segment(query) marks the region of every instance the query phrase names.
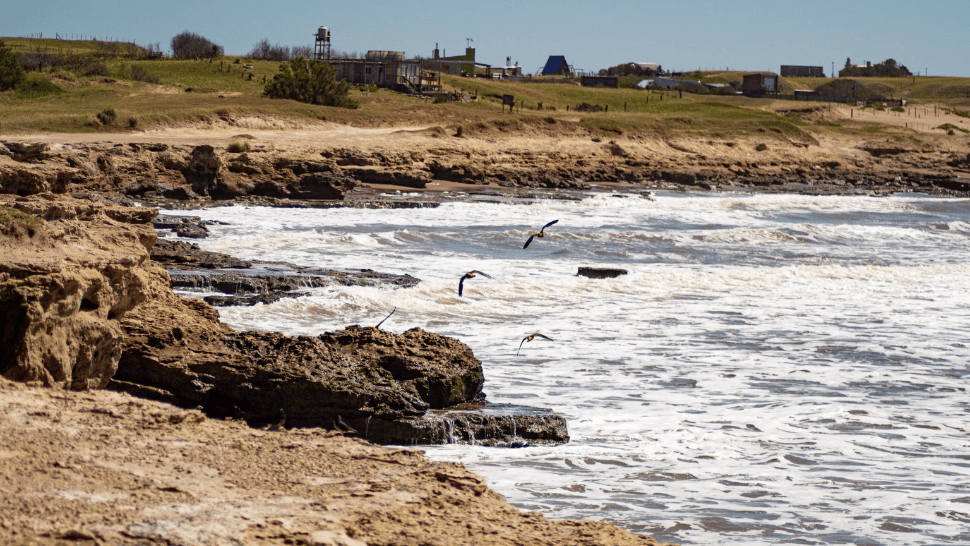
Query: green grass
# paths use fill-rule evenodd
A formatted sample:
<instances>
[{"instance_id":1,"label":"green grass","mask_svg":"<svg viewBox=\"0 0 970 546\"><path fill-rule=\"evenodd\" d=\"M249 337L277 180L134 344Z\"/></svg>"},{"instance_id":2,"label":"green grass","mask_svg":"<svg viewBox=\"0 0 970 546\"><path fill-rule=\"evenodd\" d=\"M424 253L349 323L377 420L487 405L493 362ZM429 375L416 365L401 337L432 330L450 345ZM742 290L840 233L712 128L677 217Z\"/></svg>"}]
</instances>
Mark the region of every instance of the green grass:
<instances>
[{"instance_id":1,"label":"green grass","mask_svg":"<svg viewBox=\"0 0 970 546\"><path fill-rule=\"evenodd\" d=\"M43 220L35 216L13 209L6 207L0 207L0 234L17 237L18 236L26 235L31 238L37 233L43 224Z\"/></svg>"},{"instance_id":2,"label":"green grass","mask_svg":"<svg viewBox=\"0 0 970 546\"><path fill-rule=\"evenodd\" d=\"M811 131L855 132L879 130L894 132L893 128L861 129L849 123L802 121L799 116L778 115L774 111L810 108L824 104L780 100L631 89L585 88L573 83L543 83L442 76L445 91L462 91L478 96L478 101L441 103L382 90L350 91L361 107L355 110L308 105L288 100L271 100L262 96L264 76L269 81L278 71L279 63L226 56L211 62L167 59L145 60L116 56L103 59L110 76L84 76L67 70L30 74L31 87L28 91L0 93L0 128L4 133L45 131L82 132L141 130L211 121L231 122L236 117L259 116L306 120L323 120L368 127L389 126L425 127L453 133L460 126L467 137L485 133L575 131L606 135L645 134L667 137L674 135L729 138L739 134L756 134L771 138L811 141ZM970 99L959 99L961 92L970 96L970 78L860 78L861 83L896 97L910 96L927 101L939 99L956 111L968 111ZM33 51L40 47L67 47L99 55L101 43L4 38L8 45ZM710 71L692 75L704 81L719 83L739 82L745 71ZM782 78L783 89L811 89L830 80L826 78ZM97 114L110 109L116 111L116 122L108 127L95 121ZM607 111L592 113L575 112L575 107L583 102L603 106ZM157 84L131 79L133 67L159 79ZM502 95L514 95L517 109L511 115L502 104Z\"/></svg>"}]
</instances>

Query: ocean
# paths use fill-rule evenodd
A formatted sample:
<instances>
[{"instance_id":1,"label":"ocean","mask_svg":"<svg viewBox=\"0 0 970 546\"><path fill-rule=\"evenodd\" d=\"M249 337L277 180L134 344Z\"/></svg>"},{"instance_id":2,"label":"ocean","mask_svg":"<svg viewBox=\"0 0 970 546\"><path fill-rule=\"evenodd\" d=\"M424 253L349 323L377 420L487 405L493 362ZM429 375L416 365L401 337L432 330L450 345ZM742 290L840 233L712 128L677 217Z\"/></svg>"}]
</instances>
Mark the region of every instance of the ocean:
<instances>
[{"instance_id":1,"label":"ocean","mask_svg":"<svg viewBox=\"0 0 970 546\"><path fill-rule=\"evenodd\" d=\"M629 530L688 545L741 544L970 544L970 200L908 195L885 197L659 192L647 194L589 193L574 199L522 199L470 196L429 209L279 209L236 205L189 212L216 223L199 246L245 259L283 261L309 266L412 274L423 281L412 289L336 286L268 305L219 308L222 319L234 328L314 335L355 324L375 325L396 308L382 329L399 332L415 327L460 339L483 363L488 401L551 408L567 417L571 441L566 445L507 449L458 444L420 447L431 459L464 463L516 506L555 518L607 519ZM629 274L607 280L576 276L581 266L623 268ZM523 250L527 237L552 220L559 221ZM460 277L473 269L489 274L466 279L462 297L457 292ZM537 331L551 339L522 339Z\"/></svg>"}]
</instances>

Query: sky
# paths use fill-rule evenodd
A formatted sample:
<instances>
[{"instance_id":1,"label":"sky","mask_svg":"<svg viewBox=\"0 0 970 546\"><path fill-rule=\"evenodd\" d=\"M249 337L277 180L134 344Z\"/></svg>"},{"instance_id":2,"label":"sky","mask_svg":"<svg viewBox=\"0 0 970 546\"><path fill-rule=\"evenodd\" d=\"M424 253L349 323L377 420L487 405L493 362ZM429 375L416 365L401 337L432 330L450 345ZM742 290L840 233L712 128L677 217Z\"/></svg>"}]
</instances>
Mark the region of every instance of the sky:
<instances>
[{"instance_id":1,"label":"sky","mask_svg":"<svg viewBox=\"0 0 970 546\"><path fill-rule=\"evenodd\" d=\"M800 0L633 0L413 1L239 0L83 0L12 1L0 14L0 36L79 36L130 41L143 45L159 42L163 51L170 52L170 38L188 29L224 47L226 54L244 55L261 39L284 46L313 46L313 36L320 25L331 29L333 51L364 53L369 50L403 51L408 56L430 57L437 43L445 55L460 55L468 45L476 48L476 61L497 66L504 65L508 56L528 73L536 73L551 55L563 55L574 70L594 71L627 62L657 62L667 71L710 70L780 71L781 64L823 66L827 75L844 66L848 57L855 64L893 59L919 74L970 77L970 0Z\"/></svg>"}]
</instances>

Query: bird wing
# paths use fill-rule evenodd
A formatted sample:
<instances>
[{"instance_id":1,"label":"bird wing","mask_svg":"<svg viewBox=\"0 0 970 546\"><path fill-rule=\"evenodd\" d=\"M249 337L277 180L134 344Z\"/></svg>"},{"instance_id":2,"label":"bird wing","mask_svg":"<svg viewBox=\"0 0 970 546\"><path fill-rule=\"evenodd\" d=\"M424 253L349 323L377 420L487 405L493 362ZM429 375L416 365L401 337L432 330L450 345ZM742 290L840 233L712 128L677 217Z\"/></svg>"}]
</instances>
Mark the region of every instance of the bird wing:
<instances>
[{"instance_id":1,"label":"bird wing","mask_svg":"<svg viewBox=\"0 0 970 546\"><path fill-rule=\"evenodd\" d=\"M491 276L482 272L477 270L473 270L472 272L479 275L483 276L487 278L492 278Z\"/></svg>"},{"instance_id":2,"label":"bird wing","mask_svg":"<svg viewBox=\"0 0 970 546\"><path fill-rule=\"evenodd\" d=\"M470 278L468 274L466 274L460 279L459 283L458 296L462 296L463 287L463 283L466 278Z\"/></svg>"},{"instance_id":3,"label":"bird wing","mask_svg":"<svg viewBox=\"0 0 970 546\"><path fill-rule=\"evenodd\" d=\"M535 236L533 235L528 238L523 247L523 249L527 248L531 243L533 240Z\"/></svg>"},{"instance_id":4,"label":"bird wing","mask_svg":"<svg viewBox=\"0 0 970 546\"><path fill-rule=\"evenodd\" d=\"M533 334L539 337L541 337L550 341L555 341L551 338L550 338L547 336L537 332L537 333Z\"/></svg>"},{"instance_id":5,"label":"bird wing","mask_svg":"<svg viewBox=\"0 0 970 546\"><path fill-rule=\"evenodd\" d=\"M524 338L521 341L518 349L516 355L518 355L524 342L528 340L528 337Z\"/></svg>"},{"instance_id":6,"label":"bird wing","mask_svg":"<svg viewBox=\"0 0 970 546\"><path fill-rule=\"evenodd\" d=\"M390 316L393 315L396 310L396 306L383 320L379 322L375 328L379 328Z\"/></svg>"},{"instance_id":7,"label":"bird wing","mask_svg":"<svg viewBox=\"0 0 970 546\"><path fill-rule=\"evenodd\" d=\"M543 228L539 231L544 231L544 229L549 227L555 224L560 220L558 219L557 219L550 222L543 226Z\"/></svg>"}]
</instances>

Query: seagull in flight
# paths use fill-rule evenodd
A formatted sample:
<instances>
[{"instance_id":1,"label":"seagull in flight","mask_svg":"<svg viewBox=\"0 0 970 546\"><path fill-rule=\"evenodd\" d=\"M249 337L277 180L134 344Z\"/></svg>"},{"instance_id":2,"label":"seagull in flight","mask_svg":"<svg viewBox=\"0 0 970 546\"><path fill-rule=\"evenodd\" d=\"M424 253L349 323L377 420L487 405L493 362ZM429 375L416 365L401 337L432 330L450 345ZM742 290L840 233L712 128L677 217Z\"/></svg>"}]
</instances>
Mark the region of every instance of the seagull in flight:
<instances>
[{"instance_id":1,"label":"seagull in flight","mask_svg":"<svg viewBox=\"0 0 970 546\"><path fill-rule=\"evenodd\" d=\"M379 322L375 328L379 329L381 325L382 324L392 315L393 315L396 310L396 306L383 320Z\"/></svg>"},{"instance_id":2,"label":"seagull in flight","mask_svg":"<svg viewBox=\"0 0 970 546\"><path fill-rule=\"evenodd\" d=\"M533 332L535 333L529 335L522 339L516 354L518 356L520 350L522 346L525 342L530 341L530 342L537 337L541 337L550 341L554 341L553 339L538 332Z\"/></svg>"},{"instance_id":3,"label":"seagull in flight","mask_svg":"<svg viewBox=\"0 0 970 546\"><path fill-rule=\"evenodd\" d=\"M555 224L560 220L557 219L550 222L543 226L539 233L533 233L524 244L523 249L527 248L531 243L535 237L541 238L545 236L544 229L549 227Z\"/></svg>"},{"instance_id":4,"label":"seagull in flight","mask_svg":"<svg viewBox=\"0 0 970 546\"><path fill-rule=\"evenodd\" d=\"M491 276L475 269L464 274L460 279L459 284L458 295L462 297L463 288L463 284L466 279L472 278L478 275L488 278L492 278Z\"/></svg>"}]
</instances>

